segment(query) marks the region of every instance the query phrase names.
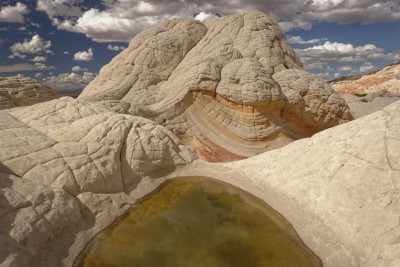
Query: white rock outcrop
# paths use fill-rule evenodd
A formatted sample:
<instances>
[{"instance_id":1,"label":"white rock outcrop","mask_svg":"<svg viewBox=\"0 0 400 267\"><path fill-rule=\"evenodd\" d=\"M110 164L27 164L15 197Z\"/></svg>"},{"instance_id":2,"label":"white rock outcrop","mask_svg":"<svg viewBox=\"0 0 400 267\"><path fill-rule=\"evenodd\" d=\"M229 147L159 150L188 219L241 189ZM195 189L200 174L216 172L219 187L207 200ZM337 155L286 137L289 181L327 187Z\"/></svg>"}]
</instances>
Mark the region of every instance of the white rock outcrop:
<instances>
[{"instance_id":1,"label":"white rock outcrop","mask_svg":"<svg viewBox=\"0 0 400 267\"><path fill-rule=\"evenodd\" d=\"M128 194L136 187L144 175L153 175L162 171L171 171L178 166L192 161L193 153L181 144L179 139L163 127L143 118L113 113L108 110L86 101L64 97L59 99L27 107L0 113L0 241L0 266L44 266L57 266L68 265L68 249L74 243L77 233L102 229L124 211L136 199ZM61 262L65 257L67 262Z\"/></svg>"},{"instance_id":2,"label":"white rock outcrop","mask_svg":"<svg viewBox=\"0 0 400 267\"><path fill-rule=\"evenodd\" d=\"M252 156L261 152L284 146L294 140L310 136L316 132L353 119L346 104L326 83L303 70L302 64L282 34L278 26L270 16L257 11L251 11L215 19L205 25L196 21L175 19L160 26L137 35L131 42L129 46L101 70L99 75L87 86L79 97L93 101L119 101L121 105L113 104L118 110L151 119L171 130L188 145L195 147L202 157L211 161L222 161Z\"/></svg>"},{"instance_id":3,"label":"white rock outcrop","mask_svg":"<svg viewBox=\"0 0 400 267\"><path fill-rule=\"evenodd\" d=\"M0 78L0 110L5 109L22 106L26 106L38 103L47 101L61 97L61 94L55 90L32 79L23 77L6 77L4 78Z\"/></svg>"},{"instance_id":4,"label":"white rock outcrop","mask_svg":"<svg viewBox=\"0 0 400 267\"><path fill-rule=\"evenodd\" d=\"M0 113L0 240L0 263L4 266L72 266L75 258L93 236L106 227L140 197L154 189L161 182L167 178L182 176L202 175L222 180L242 188L264 200L289 220L304 241L322 260L325 266L343 266L394 267L399 265L400 245L399 237L400 201L400 121L397 115L400 111L400 102L396 102L383 110L349 123L320 132L312 137L296 141L282 148L267 152L252 158L231 163L212 164L200 160L186 167L175 169L177 165L184 165L193 160L193 156L172 133L148 120L132 116L114 113L94 103L68 98L61 99ZM164 177L165 170L170 172L169 177Z\"/></svg>"}]
</instances>

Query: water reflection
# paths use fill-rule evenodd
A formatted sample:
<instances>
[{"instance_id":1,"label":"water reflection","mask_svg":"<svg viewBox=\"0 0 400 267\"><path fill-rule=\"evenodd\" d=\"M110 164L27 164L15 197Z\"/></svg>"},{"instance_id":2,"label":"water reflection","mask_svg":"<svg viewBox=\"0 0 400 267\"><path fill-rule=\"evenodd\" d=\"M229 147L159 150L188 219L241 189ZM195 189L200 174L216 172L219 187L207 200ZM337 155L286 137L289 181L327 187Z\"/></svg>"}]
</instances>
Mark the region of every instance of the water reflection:
<instances>
[{"instance_id":1,"label":"water reflection","mask_svg":"<svg viewBox=\"0 0 400 267\"><path fill-rule=\"evenodd\" d=\"M97 235L82 254L75 266L96 267L126 266L133 267L226 267L305 266L309 267L322 265L320 261L301 241L289 223L265 203L250 194L228 184L204 177L191 177L171 180L166 182L155 191L134 205L128 213L110 227Z\"/></svg>"}]
</instances>

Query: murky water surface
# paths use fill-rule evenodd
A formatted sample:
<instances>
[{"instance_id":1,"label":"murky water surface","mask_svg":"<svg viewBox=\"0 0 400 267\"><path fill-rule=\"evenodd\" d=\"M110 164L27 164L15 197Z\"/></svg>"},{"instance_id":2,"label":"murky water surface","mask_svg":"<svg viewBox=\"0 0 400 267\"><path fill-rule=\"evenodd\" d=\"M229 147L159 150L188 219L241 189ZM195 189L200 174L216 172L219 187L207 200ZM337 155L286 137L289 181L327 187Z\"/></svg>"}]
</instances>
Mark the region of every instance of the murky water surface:
<instances>
[{"instance_id":1,"label":"murky water surface","mask_svg":"<svg viewBox=\"0 0 400 267\"><path fill-rule=\"evenodd\" d=\"M78 261L76 266L97 267L120 267L124 266L135 267L257 267L322 266L319 259L303 244L292 227L284 218L263 202L250 194L228 184L204 177L189 177L167 181L156 190L134 205L125 216L118 220L110 227L96 236L88 246Z\"/></svg>"}]
</instances>

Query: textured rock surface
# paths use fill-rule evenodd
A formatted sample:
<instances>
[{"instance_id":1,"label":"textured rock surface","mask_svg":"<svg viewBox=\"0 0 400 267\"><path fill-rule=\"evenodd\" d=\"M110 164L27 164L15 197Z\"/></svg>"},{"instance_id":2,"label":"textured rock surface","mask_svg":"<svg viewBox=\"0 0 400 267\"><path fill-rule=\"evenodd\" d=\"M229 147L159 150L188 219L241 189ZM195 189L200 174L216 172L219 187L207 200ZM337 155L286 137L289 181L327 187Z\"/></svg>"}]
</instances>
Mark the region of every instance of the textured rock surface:
<instances>
[{"instance_id":1,"label":"textured rock surface","mask_svg":"<svg viewBox=\"0 0 400 267\"><path fill-rule=\"evenodd\" d=\"M21 106L25 106L47 101L57 98L61 96L57 91L49 87L38 82L38 81L27 78L15 77L8 77L6 78L0 78L0 110L5 109Z\"/></svg>"},{"instance_id":2,"label":"textured rock surface","mask_svg":"<svg viewBox=\"0 0 400 267\"><path fill-rule=\"evenodd\" d=\"M0 265L5 266L72 266L74 259L95 234L106 227L140 197L152 190L163 180L163 171L173 171L176 165L185 164L193 159L192 155L171 132L149 120L129 115L117 114L98 104L67 97L14 110L0 112L0 241ZM400 101L381 111L346 124L323 131L310 138L299 140L279 149L248 159L232 163L214 164L199 161L183 169L176 169L169 177L201 175L223 180L243 188L264 200L288 219L306 243L324 261L324 266L398 267L400 257L400 152Z\"/></svg>"},{"instance_id":3,"label":"textured rock surface","mask_svg":"<svg viewBox=\"0 0 400 267\"><path fill-rule=\"evenodd\" d=\"M322 260L325 267L395 267L400 266L400 119L400 100L380 111L348 123L321 132L310 138L295 141L283 148L267 152L249 159L223 164L197 162L172 176L202 175L219 179L243 188L264 200L288 219L305 242Z\"/></svg>"},{"instance_id":4,"label":"textured rock surface","mask_svg":"<svg viewBox=\"0 0 400 267\"><path fill-rule=\"evenodd\" d=\"M70 254L67 250L76 242L81 245L90 237L90 233L98 231L111 222L135 201L134 195L128 195L138 184L143 176L162 171L171 171L178 166L192 161L193 153L181 144L178 138L163 127L143 118L113 113L102 107L85 101L65 97L52 101L14 110L0 112L0 266L43 266L43 261L48 266L57 266L68 265ZM81 238L75 237L81 232Z\"/></svg>"},{"instance_id":5,"label":"textured rock surface","mask_svg":"<svg viewBox=\"0 0 400 267\"><path fill-rule=\"evenodd\" d=\"M201 175L223 180L243 188L264 200L288 219L309 247L320 256L326 266L389 267L400 266L400 117L400 103L396 102L383 110L349 123L332 128L253 158L226 164L211 164L200 160L183 169L178 169L194 159L193 152L184 146L172 131L187 143L199 148L205 158L215 160L247 156L284 145L294 140L346 121L351 117L347 105L324 82L307 74L272 20L260 12L249 12L214 20L205 26L198 22L175 20L137 36L126 51L103 69L99 77L87 88L82 96L99 102L94 103L83 99L62 98L30 106L0 112L0 266L72 266L74 259L92 237L107 226L141 196L152 190L164 179L167 172L172 172L169 177ZM151 120L128 114L140 115Z\"/></svg>"},{"instance_id":6,"label":"textured rock surface","mask_svg":"<svg viewBox=\"0 0 400 267\"><path fill-rule=\"evenodd\" d=\"M309 136L319 131L347 121L352 118L346 104L327 84L304 71L301 63L271 17L256 10L213 20L205 26L199 22L175 19L154 29L143 32L134 38L129 47L102 68L99 75L88 85L79 97L95 101L114 101L113 107L122 112L143 116L167 127L186 143L197 148L201 156L211 161L221 161L252 156L261 152L283 146L294 140ZM224 157L228 151L229 157Z\"/></svg>"},{"instance_id":7,"label":"textured rock surface","mask_svg":"<svg viewBox=\"0 0 400 267\"><path fill-rule=\"evenodd\" d=\"M400 95L400 63L396 64L390 65L379 71L375 73L369 75L365 75L358 79L353 79L340 81L331 83L332 88L336 90L340 95L347 94L365 94L382 91L395 93Z\"/></svg>"}]
</instances>

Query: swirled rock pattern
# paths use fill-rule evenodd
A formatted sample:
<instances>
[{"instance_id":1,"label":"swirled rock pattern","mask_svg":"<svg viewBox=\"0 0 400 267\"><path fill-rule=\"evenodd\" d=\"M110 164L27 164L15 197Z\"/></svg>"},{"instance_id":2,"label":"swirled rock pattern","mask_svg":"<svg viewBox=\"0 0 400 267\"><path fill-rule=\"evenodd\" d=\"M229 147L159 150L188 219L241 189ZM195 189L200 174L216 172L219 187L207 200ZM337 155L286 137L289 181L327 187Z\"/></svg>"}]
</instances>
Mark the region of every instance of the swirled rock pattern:
<instances>
[{"instance_id":1,"label":"swirled rock pattern","mask_svg":"<svg viewBox=\"0 0 400 267\"><path fill-rule=\"evenodd\" d=\"M62 96L55 90L49 87L29 78L21 77L7 77L5 78L0 78L0 110L5 109L22 106L26 106L31 105L37 103L48 101Z\"/></svg>"},{"instance_id":2,"label":"swirled rock pattern","mask_svg":"<svg viewBox=\"0 0 400 267\"><path fill-rule=\"evenodd\" d=\"M207 176L223 180L247 190L265 201L289 220L305 243L321 258L325 267L400 267L400 116L400 100L379 111L354 121L325 130L309 138L295 141L284 147L244 160L227 163L212 163L198 162L172 175L190 175Z\"/></svg>"},{"instance_id":3,"label":"swirled rock pattern","mask_svg":"<svg viewBox=\"0 0 400 267\"><path fill-rule=\"evenodd\" d=\"M178 138L163 127L143 118L118 114L86 101L64 97L59 99L27 107L0 113L0 241L0 262L2 266L44 266L40 263L46 262L46 266L68 265L59 261L64 258L59 252L67 253L68 247L72 245L78 232L99 227L113 219L135 200L129 193L136 188L142 177L162 171L170 171L181 165L192 161L193 153L181 144Z\"/></svg>"},{"instance_id":4,"label":"swirled rock pattern","mask_svg":"<svg viewBox=\"0 0 400 267\"><path fill-rule=\"evenodd\" d=\"M294 140L313 135L316 132L353 119L346 104L326 83L303 70L302 64L280 31L279 27L270 16L257 11L248 11L240 14L218 18L203 26L200 22L176 19L166 23L157 28L144 32L133 39L129 47L113 59L85 89L79 97L93 101L116 100L122 103L118 108L125 107L122 112L143 116L167 127L187 144L195 147L202 157L211 161L223 161L251 156L264 151L284 146Z\"/></svg>"}]
</instances>

